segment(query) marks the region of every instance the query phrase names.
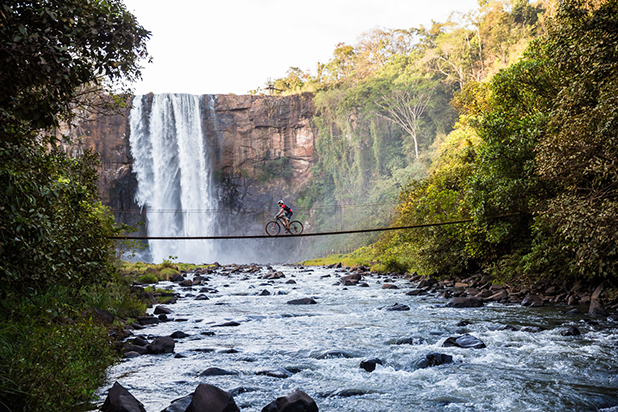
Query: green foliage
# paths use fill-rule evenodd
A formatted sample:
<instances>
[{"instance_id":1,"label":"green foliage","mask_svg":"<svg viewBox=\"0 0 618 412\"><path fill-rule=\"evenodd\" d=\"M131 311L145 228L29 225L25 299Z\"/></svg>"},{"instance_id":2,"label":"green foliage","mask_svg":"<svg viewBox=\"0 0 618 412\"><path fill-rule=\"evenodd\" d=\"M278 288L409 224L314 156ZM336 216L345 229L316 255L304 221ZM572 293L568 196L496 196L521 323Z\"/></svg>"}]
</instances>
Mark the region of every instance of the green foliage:
<instances>
[{"instance_id":1,"label":"green foliage","mask_svg":"<svg viewBox=\"0 0 618 412\"><path fill-rule=\"evenodd\" d=\"M401 192L398 214L393 226L404 226L460 220L469 218L469 209L465 200L466 179L474 173L477 147L479 140L472 128L461 126L440 143L437 158L427 179L408 184ZM470 225L452 225L392 232L383 236L377 247L379 254L379 260L385 267L399 267L406 270L413 270L425 275L459 274L475 268L472 252L467 245L470 235L467 229Z\"/></svg>"},{"instance_id":2,"label":"green foliage","mask_svg":"<svg viewBox=\"0 0 618 412\"><path fill-rule=\"evenodd\" d=\"M618 249L618 221L616 213L618 209L618 99L615 92L618 86L618 1L599 2L583 1L567 1L559 10L550 29L545 51L548 59L557 72L555 83L558 90L551 112L550 132L539 145L537 156L541 181L555 185L557 194L540 205L539 227L550 233L558 233L560 250L570 256L569 264L581 276L616 277Z\"/></svg>"},{"instance_id":3,"label":"green foliage","mask_svg":"<svg viewBox=\"0 0 618 412\"><path fill-rule=\"evenodd\" d=\"M355 45L338 44L328 64L318 65L318 75L294 73L304 79L304 87L311 83L315 98L316 115L313 120L317 134L315 142L317 163L312 172L314 180L299 200L303 207L311 211L308 221L315 229L356 228L383 225L392 222L392 210L400 187L426 177L437 147L434 143L452 131L457 114L449 104L456 90L463 90L457 105L470 111L462 122L472 124L488 106L489 90L481 81L518 58L529 39L541 30L540 8L516 1L511 5L497 1L486 2L477 10L461 16L460 22L435 23L429 28L421 27L408 30L373 30L364 34ZM326 248L355 245L350 238L341 237L321 246ZM356 246L376 239L365 237ZM463 192L457 194L458 198L466 196ZM373 206L384 205L381 210ZM345 210L355 210L348 215ZM448 195L440 189L441 195Z\"/></svg>"},{"instance_id":4,"label":"green foliage","mask_svg":"<svg viewBox=\"0 0 618 412\"><path fill-rule=\"evenodd\" d=\"M27 2L9 0L3 2L0 11L0 55L4 56L0 61L0 123L4 139L10 136L13 142L24 139L17 130L42 129L57 125L59 118L69 118L73 115L71 108L80 95L78 88L85 85L120 85L123 79L131 81L140 77L139 59L146 57L145 43L150 33L140 26L119 0L96 1L92 0L56 0L45 2Z\"/></svg>"},{"instance_id":5,"label":"green foliage","mask_svg":"<svg viewBox=\"0 0 618 412\"><path fill-rule=\"evenodd\" d=\"M265 183L273 180L280 179L289 180L292 176L292 172L290 158L282 156L275 159L264 159L255 165L256 175L257 178L260 182Z\"/></svg>"},{"instance_id":6,"label":"green foliage","mask_svg":"<svg viewBox=\"0 0 618 412\"><path fill-rule=\"evenodd\" d=\"M331 254L324 258L306 260L302 262L303 265L312 266L331 265L340 263L343 265L351 267L360 266L372 267L375 263L375 252L373 248L369 247L361 247L348 254Z\"/></svg>"},{"instance_id":7,"label":"green foliage","mask_svg":"<svg viewBox=\"0 0 618 412\"><path fill-rule=\"evenodd\" d=\"M114 280L106 285L94 285L81 289L80 292L84 307L93 307L109 311L113 315L117 318L121 319L134 318L143 314L146 310L146 304L138 299L136 296L131 293L130 284L124 279L122 279L116 274Z\"/></svg>"},{"instance_id":8,"label":"green foliage","mask_svg":"<svg viewBox=\"0 0 618 412\"><path fill-rule=\"evenodd\" d=\"M169 280L170 277L176 274L179 274L178 270L176 270L172 268L164 268L160 270L161 277L164 278L161 280Z\"/></svg>"},{"instance_id":9,"label":"green foliage","mask_svg":"<svg viewBox=\"0 0 618 412\"><path fill-rule=\"evenodd\" d=\"M53 412L63 412L72 409L76 404L89 401L94 396L94 391L104 379L107 366L112 362L114 358L107 328L98 325L89 319L80 319L73 323L56 323L42 324L38 321L26 323L22 322L3 322L0 327L0 407L4 410L12 411L31 410L43 410Z\"/></svg>"},{"instance_id":10,"label":"green foliage","mask_svg":"<svg viewBox=\"0 0 618 412\"><path fill-rule=\"evenodd\" d=\"M122 95L102 96L103 91L120 91L125 80L132 81L140 76L139 60L146 57L145 41L150 37L119 0L57 0L28 2L9 0L0 5L0 102L0 262L0 400L2 410L32 410L67 411L80 402L89 401L104 378L105 369L113 360L109 328L95 323L88 314L91 307L110 310L118 316L135 315L145 307L129 294L129 286L116 275L115 243L108 239L126 228L115 226L113 215L99 203L97 187L97 157L90 152L73 158L62 151L56 127L69 124L78 114L109 109L124 102Z\"/></svg>"},{"instance_id":11,"label":"green foliage","mask_svg":"<svg viewBox=\"0 0 618 412\"><path fill-rule=\"evenodd\" d=\"M378 245L383 265L407 265L424 274L463 274L480 269L488 270L504 280L552 278L558 280L578 278L616 280L618 189L618 102L616 98L618 58L615 46L618 42L618 1L597 2L573 0L561 3L554 18L548 22L547 34L531 43L520 61L499 72L484 84L468 82L453 101L461 114L458 128L440 143L438 156L427 179L407 186L402 193L397 224L410 224L473 217L473 223L389 234ZM513 12L517 21L535 21L535 11L517 2Z\"/></svg>"},{"instance_id":12,"label":"green foliage","mask_svg":"<svg viewBox=\"0 0 618 412\"><path fill-rule=\"evenodd\" d=\"M138 276L136 280L141 283L148 284L153 284L158 283L159 279L159 275L158 277L157 274L153 273L148 273Z\"/></svg>"},{"instance_id":13,"label":"green foliage","mask_svg":"<svg viewBox=\"0 0 618 412\"><path fill-rule=\"evenodd\" d=\"M0 193L0 289L33 295L58 284L77 284L103 281L115 263L114 242L106 238L117 233L111 213L98 202L98 192L96 187L95 156L87 153L79 158L70 158L55 147L51 150L41 145L23 143L18 146L4 141L0 146L0 179L5 183Z\"/></svg>"}]
</instances>

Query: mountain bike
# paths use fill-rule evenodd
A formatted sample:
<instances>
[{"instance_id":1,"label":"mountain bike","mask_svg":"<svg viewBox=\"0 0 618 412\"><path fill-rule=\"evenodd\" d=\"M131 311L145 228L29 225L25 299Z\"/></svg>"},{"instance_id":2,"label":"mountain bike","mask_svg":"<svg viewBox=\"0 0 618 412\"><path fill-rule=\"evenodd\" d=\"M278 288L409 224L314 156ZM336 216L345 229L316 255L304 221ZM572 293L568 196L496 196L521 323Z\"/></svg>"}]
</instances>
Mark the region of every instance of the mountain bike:
<instances>
[{"instance_id":1,"label":"mountain bike","mask_svg":"<svg viewBox=\"0 0 618 412\"><path fill-rule=\"evenodd\" d=\"M265 229L266 233L270 236L277 236L280 232L283 227L286 232L292 235L300 235L303 231L303 226L301 222L295 220L290 222L290 226L289 232L286 228L285 220L282 216L278 216L275 221L271 221L266 224Z\"/></svg>"}]
</instances>

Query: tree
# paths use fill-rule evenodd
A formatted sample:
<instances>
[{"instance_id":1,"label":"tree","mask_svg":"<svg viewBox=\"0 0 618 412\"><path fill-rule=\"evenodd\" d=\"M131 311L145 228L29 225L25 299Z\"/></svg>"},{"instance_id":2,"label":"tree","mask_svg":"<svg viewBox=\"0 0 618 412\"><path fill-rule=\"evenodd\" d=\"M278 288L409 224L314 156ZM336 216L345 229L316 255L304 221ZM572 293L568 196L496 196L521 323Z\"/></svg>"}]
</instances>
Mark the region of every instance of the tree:
<instances>
[{"instance_id":1,"label":"tree","mask_svg":"<svg viewBox=\"0 0 618 412\"><path fill-rule=\"evenodd\" d=\"M415 80L410 83L406 83L399 87L395 88L388 94L383 94L379 96L376 103L382 110L379 114L393 122L399 126L408 133L413 140L415 157L417 159L419 158L418 141L418 133L422 116L430 102L433 92L432 88L423 87L421 81Z\"/></svg>"},{"instance_id":2,"label":"tree","mask_svg":"<svg viewBox=\"0 0 618 412\"><path fill-rule=\"evenodd\" d=\"M132 81L140 76L139 60L147 56L145 44L150 35L125 8L120 0L95 1L91 0L33 0L27 1L7 0L0 7L0 121L3 140L20 140L19 130L40 130L56 126L60 119L69 119L72 113L71 106L75 100L79 86L94 84L118 89L123 87L123 81Z\"/></svg>"},{"instance_id":3,"label":"tree","mask_svg":"<svg viewBox=\"0 0 618 412\"><path fill-rule=\"evenodd\" d=\"M147 56L145 43L150 35L125 8L119 0L51 0L28 1L8 0L0 8L0 178L2 190L0 198L0 288L6 292L18 292L22 295L42 293L57 285L70 282L95 282L109 273L114 253L114 244L106 238L113 231L111 223L99 204L96 186L96 159L91 153L73 159L59 149L57 137L51 130L62 121L70 121L76 114L75 108L82 103L85 90L122 90L126 82L140 76L140 59Z\"/></svg>"},{"instance_id":4,"label":"tree","mask_svg":"<svg viewBox=\"0 0 618 412\"><path fill-rule=\"evenodd\" d=\"M570 267L580 276L616 277L618 269L618 153L618 99L615 94L618 86L618 4L616 0L602 1L573 0L561 4L548 31L548 40L544 49L548 59L556 73L555 80L556 90L548 132L537 149L538 174L541 180L556 185L558 193L540 206L539 226L556 235L552 239L562 251L571 254Z\"/></svg>"}]
</instances>

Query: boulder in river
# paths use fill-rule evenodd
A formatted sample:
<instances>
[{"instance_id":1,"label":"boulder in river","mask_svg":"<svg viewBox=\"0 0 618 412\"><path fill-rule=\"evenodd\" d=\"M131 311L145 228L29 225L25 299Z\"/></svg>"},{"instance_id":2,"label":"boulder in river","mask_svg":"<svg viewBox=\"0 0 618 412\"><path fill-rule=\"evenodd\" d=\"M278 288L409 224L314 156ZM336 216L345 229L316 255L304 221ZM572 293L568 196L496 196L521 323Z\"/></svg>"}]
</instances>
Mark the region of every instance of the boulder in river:
<instances>
[{"instance_id":1,"label":"boulder in river","mask_svg":"<svg viewBox=\"0 0 618 412\"><path fill-rule=\"evenodd\" d=\"M176 399L173 401L171 403L167 408L161 411L162 412L185 412L192 401L193 396L192 394L181 398Z\"/></svg>"},{"instance_id":2,"label":"boulder in river","mask_svg":"<svg viewBox=\"0 0 618 412\"><path fill-rule=\"evenodd\" d=\"M482 307L484 302L480 299L472 297L457 297L450 300L446 305L446 307L458 308L477 307Z\"/></svg>"},{"instance_id":3,"label":"boulder in river","mask_svg":"<svg viewBox=\"0 0 618 412\"><path fill-rule=\"evenodd\" d=\"M190 336L190 335L184 332L180 331L175 331L169 336L174 339L179 339L184 338Z\"/></svg>"},{"instance_id":4,"label":"boulder in river","mask_svg":"<svg viewBox=\"0 0 618 412\"><path fill-rule=\"evenodd\" d=\"M185 287L189 287L193 286L193 281L189 279L187 279L179 282L179 286Z\"/></svg>"},{"instance_id":5,"label":"boulder in river","mask_svg":"<svg viewBox=\"0 0 618 412\"><path fill-rule=\"evenodd\" d=\"M240 410L236 404L231 394L215 386L207 384L199 384L193 394L191 402L185 412L240 412Z\"/></svg>"},{"instance_id":6,"label":"boulder in river","mask_svg":"<svg viewBox=\"0 0 618 412\"><path fill-rule=\"evenodd\" d=\"M560 332L561 335L564 336L577 336L581 335L581 334L580 330L576 327L572 326L570 326Z\"/></svg>"},{"instance_id":7,"label":"boulder in river","mask_svg":"<svg viewBox=\"0 0 618 412\"><path fill-rule=\"evenodd\" d=\"M201 376L228 376L238 375L238 372L232 371L230 371L223 369L215 367L210 367L205 370L198 375Z\"/></svg>"},{"instance_id":8,"label":"boulder in river","mask_svg":"<svg viewBox=\"0 0 618 412\"><path fill-rule=\"evenodd\" d=\"M406 311L410 310L410 307L404 304L400 304L396 303L392 305L384 308L384 309L388 311Z\"/></svg>"},{"instance_id":9,"label":"boulder in river","mask_svg":"<svg viewBox=\"0 0 618 412\"><path fill-rule=\"evenodd\" d=\"M172 273L174 274L169 275L168 280L174 282L179 282L184 280L184 278L180 273L176 272Z\"/></svg>"},{"instance_id":10,"label":"boulder in river","mask_svg":"<svg viewBox=\"0 0 618 412\"><path fill-rule=\"evenodd\" d=\"M523 300L521 304L522 306L539 307L543 306L544 303L542 298L540 296L536 295L528 294Z\"/></svg>"},{"instance_id":11,"label":"boulder in river","mask_svg":"<svg viewBox=\"0 0 618 412\"><path fill-rule=\"evenodd\" d=\"M534 333L538 333L544 330L544 328L537 326L525 326L520 329L521 332Z\"/></svg>"},{"instance_id":12,"label":"boulder in river","mask_svg":"<svg viewBox=\"0 0 618 412\"><path fill-rule=\"evenodd\" d=\"M129 351L125 350L123 354L123 358L127 359L134 358L141 356L141 354L135 351Z\"/></svg>"},{"instance_id":13,"label":"boulder in river","mask_svg":"<svg viewBox=\"0 0 618 412\"><path fill-rule=\"evenodd\" d=\"M398 345L418 345L423 343L423 339L416 337L402 337L404 338L399 338L394 341L393 344Z\"/></svg>"},{"instance_id":14,"label":"boulder in river","mask_svg":"<svg viewBox=\"0 0 618 412\"><path fill-rule=\"evenodd\" d=\"M283 379L292 376L292 373L286 369L282 368L278 368L276 369L264 370L256 372L257 375L263 375L272 377L277 378L281 378Z\"/></svg>"},{"instance_id":15,"label":"boulder in river","mask_svg":"<svg viewBox=\"0 0 618 412\"><path fill-rule=\"evenodd\" d=\"M138 316L137 321L142 325L150 325L159 324L160 320L156 317L152 316Z\"/></svg>"},{"instance_id":16,"label":"boulder in river","mask_svg":"<svg viewBox=\"0 0 618 412\"><path fill-rule=\"evenodd\" d=\"M465 334L457 337L450 337L446 339L442 346L445 347L453 347L468 348L479 349L487 347L481 340L469 334Z\"/></svg>"},{"instance_id":17,"label":"boulder in river","mask_svg":"<svg viewBox=\"0 0 618 412\"><path fill-rule=\"evenodd\" d=\"M172 312L172 310L167 307L162 305L157 305L154 310L154 314L171 314Z\"/></svg>"},{"instance_id":18,"label":"boulder in river","mask_svg":"<svg viewBox=\"0 0 618 412\"><path fill-rule=\"evenodd\" d=\"M212 327L233 327L240 326L240 323L235 321L227 321L229 322L219 323L221 324L212 325Z\"/></svg>"},{"instance_id":19,"label":"boulder in river","mask_svg":"<svg viewBox=\"0 0 618 412\"><path fill-rule=\"evenodd\" d=\"M261 412L318 412L318 407L314 400L306 393L298 389L297 389L282 397L280 397L263 408Z\"/></svg>"},{"instance_id":20,"label":"boulder in river","mask_svg":"<svg viewBox=\"0 0 618 412\"><path fill-rule=\"evenodd\" d=\"M604 308L599 302L599 301L595 299L591 299L588 313L589 315L598 316L607 316L608 314Z\"/></svg>"},{"instance_id":21,"label":"boulder in river","mask_svg":"<svg viewBox=\"0 0 618 412\"><path fill-rule=\"evenodd\" d=\"M317 359L342 358L352 358L356 357L356 356L345 351L341 350L328 350L317 355L316 358Z\"/></svg>"},{"instance_id":22,"label":"boulder in river","mask_svg":"<svg viewBox=\"0 0 618 412\"><path fill-rule=\"evenodd\" d=\"M417 286L417 288L427 288L432 286L438 283L438 282L436 279L432 278L428 278L421 280Z\"/></svg>"},{"instance_id":23,"label":"boulder in river","mask_svg":"<svg viewBox=\"0 0 618 412\"><path fill-rule=\"evenodd\" d=\"M450 355L438 353L428 353L425 357L418 360L413 363L413 365L416 369L420 369L442 365L452 363L453 357Z\"/></svg>"},{"instance_id":24,"label":"boulder in river","mask_svg":"<svg viewBox=\"0 0 618 412\"><path fill-rule=\"evenodd\" d=\"M370 359L362 360L360 364L360 368L361 368L368 372L371 372L375 370L377 365L381 365L384 363L378 358L372 358Z\"/></svg>"},{"instance_id":25,"label":"boulder in river","mask_svg":"<svg viewBox=\"0 0 618 412\"><path fill-rule=\"evenodd\" d=\"M131 344L124 346L123 350L124 350L125 355L128 352L136 352L141 355L148 353L148 349L147 346L129 345Z\"/></svg>"},{"instance_id":26,"label":"boulder in river","mask_svg":"<svg viewBox=\"0 0 618 412\"><path fill-rule=\"evenodd\" d=\"M152 354L173 353L175 345L174 339L171 337L158 337L151 343L147 346L148 352Z\"/></svg>"},{"instance_id":27,"label":"boulder in river","mask_svg":"<svg viewBox=\"0 0 618 412\"><path fill-rule=\"evenodd\" d=\"M146 412L143 404L130 394L131 393L116 381L110 390L107 397L101 409L102 412Z\"/></svg>"},{"instance_id":28,"label":"boulder in river","mask_svg":"<svg viewBox=\"0 0 618 412\"><path fill-rule=\"evenodd\" d=\"M291 300L285 303L292 305L302 305L313 304L317 304L317 302L312 298L301 298L299 299Z\"/></svg>"}]
</instances>

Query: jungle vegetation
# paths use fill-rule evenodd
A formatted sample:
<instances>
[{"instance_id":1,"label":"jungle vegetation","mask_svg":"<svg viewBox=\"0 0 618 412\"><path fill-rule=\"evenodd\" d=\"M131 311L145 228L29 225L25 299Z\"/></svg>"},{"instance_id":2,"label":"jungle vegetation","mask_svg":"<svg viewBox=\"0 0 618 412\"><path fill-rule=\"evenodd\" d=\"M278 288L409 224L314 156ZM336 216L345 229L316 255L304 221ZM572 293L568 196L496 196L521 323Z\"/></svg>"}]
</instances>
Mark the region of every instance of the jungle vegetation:
<instances>
[{"instance_id":1,"label":"jungle vegetation","mask_svg":"<svg viewBox=\"0 0 618 412\"><path fill-rule=\"evenodd\" d=\"M123 101L122 96L126 83L140 76L140 60L147 56L145 44L150 35L125 8L121 1L67 0L32 1L6 0L0 7L0 407L4 411L69 411L77 404L89 401L102 382L106 369L115 357L110 335L118 320L142 313L146 307L129 293L129 284L121 278L117 267L116 244L107 237L118 232L112 214L100 204L97 186L97 158L92 152L71 158L61 148L60 125L70 123L82 112L111 110ZM116 320L111 323L98 315L106 312Z\"/></svg>"}]
</instances>

